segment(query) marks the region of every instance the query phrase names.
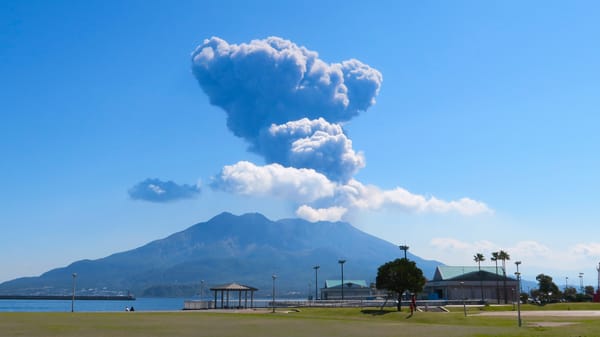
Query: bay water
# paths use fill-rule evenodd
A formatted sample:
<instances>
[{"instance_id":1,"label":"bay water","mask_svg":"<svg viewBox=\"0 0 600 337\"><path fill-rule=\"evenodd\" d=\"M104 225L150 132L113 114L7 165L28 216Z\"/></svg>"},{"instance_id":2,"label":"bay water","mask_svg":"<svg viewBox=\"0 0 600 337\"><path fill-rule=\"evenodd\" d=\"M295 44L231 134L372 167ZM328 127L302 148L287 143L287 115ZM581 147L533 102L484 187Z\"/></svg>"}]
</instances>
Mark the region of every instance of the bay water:
<instances>
[{"instance_id":1,"label":"bay water","mask_svg":"<svg viewBox=\"0 0 600 337\"><path fill-rule=\"evenodd\" d=\"M105 312L124 311L128 308L134 307L136 311L171 311L182 310L184 304L185 298L137 298L136 300L126 301L90 300L76 300L74 303L74 311L79 312ZM70 300L0 300L0 312L70 312L72 304Z\"/></svg>"},{"instance_id":2,"label":"bay water","mask_svg":"<svg viewBox=\"0 0 600 337\"><path fill-rule=\"evenodd\" d=\"M126 308L134 307L136 311L176 311L183 310L185 300L199 300L199 298L138 298L135 300L126 301L104 300L76 300L74 303L74 311L79 312L109 312L126 311ZM0 312L70 312L72 303L71 300L0 300ZM254 308L264 308L270 306L270 299L254 299ZM235 305L236 300L232 300L233 305Z\"/></svg>"}]
</instances>

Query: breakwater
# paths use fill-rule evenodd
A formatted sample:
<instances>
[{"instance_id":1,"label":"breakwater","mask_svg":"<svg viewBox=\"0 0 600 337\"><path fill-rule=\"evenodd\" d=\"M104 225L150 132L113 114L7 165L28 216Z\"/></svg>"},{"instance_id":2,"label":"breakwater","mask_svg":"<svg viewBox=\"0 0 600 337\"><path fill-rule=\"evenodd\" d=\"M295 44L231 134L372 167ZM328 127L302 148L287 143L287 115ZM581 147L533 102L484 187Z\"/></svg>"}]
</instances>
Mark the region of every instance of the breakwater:
<instances>
[{"instance_id":1,"label":"breakwater","mask_svg":"<svg viewBox=\"0 0 600 337\"><path fill-rule=\"evenodd\" d=\"M73 295L0 295L0 300L73 300ZM96 300L107 301L105 300L114 301L128 301L135 300L135 296L131 295L115 295L111 296L97 295L76 295L74 299L77 300Z\"/></svg>"}]
</instances>

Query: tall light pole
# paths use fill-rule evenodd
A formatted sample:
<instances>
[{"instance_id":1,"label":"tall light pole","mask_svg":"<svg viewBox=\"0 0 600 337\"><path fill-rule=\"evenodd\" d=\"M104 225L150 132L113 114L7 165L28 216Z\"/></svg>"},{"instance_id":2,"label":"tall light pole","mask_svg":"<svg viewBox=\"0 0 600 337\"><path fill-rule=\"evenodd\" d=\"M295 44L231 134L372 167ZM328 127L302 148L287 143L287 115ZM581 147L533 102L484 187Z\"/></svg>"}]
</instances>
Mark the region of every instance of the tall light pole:
<instances>
[{"instance_id":1,"label":"tall light pole","mask_svg":"<svg viewBox=\"0 0 600 337\"><path fill-rule=\"evenodd\" d=\"M341 266L341 300L344 301L344 264L346 261L345 259L341 259L337 261Z\"/></svg>"},{"instance_id":2,"label":"tall light pole","mask_svg":"<svg viewBox=\"0 0 600 337\"><path fill-rule=\"evenodd\" d=\"M521 317L520 302L520 297L517 302L518 321L518 326L521 327L522 325ZM519 292L519 298L520 296L520 291L521 287L520 280L520 272L517 271L515 274L517 277L518 286ZM518 265L517 266L518 268Z\"/></svg>"},{"instance_id":3,"label":"tall light pole","mask_svg":"<svg viewBox=\"0 0 600 337\"><path fill-rule=\"evenodd\" d=\"M72 275L72 301L71 312L74 312L74 304L75 298L76 280L77 275L78 274L74 273Z\"/></svg>"},{"instance_id":4,"label":"tall light pole","mask_svg":"<svg viewBox=\"0 0 600 337\"><path fill-rule=\"evenodd\" d=\"M521 261L515 261L515 263L517 271L515 274L517 277L518 284L517 291L517 301L518 321L518 326L521 327L522 323L521 324L520 306L521 286L520 281L520 277L519 266L521 263Z\"/></svg>"},{"instance_id":5,"label":"tall light pole","mask_svg":"<svg viewBox=\"0 0 600 337\"><path fill-rule=\"evenodd\" d=\"M315 265L313 268L315 271L315 300L319 299L318 298L318 270L320 267L319 265Z\"/></svg>"},{"instance_id":6,"label":"tall light pole","mask_svg":"<svg viewBox=\"0 0 600 337\"><path fill-rule=\"evenodd\" d=\"M565 291L568 287L568 276L566 276L565 279Z\"/></svg>"},{"instance_id":7,"label":"tall light pole","mask_svg":"<svg viewBox=\"0 0 600 337\"><path fill-rule=\"evenodd\" d=\"M597 291L600 292L600 262L598 266L596 269L598 273L598 278Z\"/></svg>"},{"instance_id":8,"label":"tall light pole","mask_svg":"<svg viewBox=\"0 0 600 337\"><path fill-rule=\"evenodd\" d=\"M204 288L204 280L201 280L200 295L200 300L204 299L203 298Z\"/></svg>"},{"instance_id":9,"label":"tall light pole","mask_svg":"<svg viewBox=\"0 0 600 337\"><path fill-rule=\"evenodd\" d=\"M466 317L467 316L466 305L464 293L464 281L460 281L461 290L461 294L463 305L464 316Z\"/></svg>"},{"instance_id":10,"label":"tall light pole","mask_svg":"<svg viewBox=\"0 0 600 337\"><path fill-rule=\"evenodd\" d=\"M409 246L405 245L400 245L399 247L404 253L404 259L407 259L407 251L409 248Z\"/></svg>"},{"instance_id":11,"label":"tall light pole","mask_svg":"<svg viewBox=\"0 0 600 337\"><path fill-rule=\"evenodd\" d=\"M585 274L581 272L579 273L580 285L580 290L582 294L584 293L583 280L583 274Z\"/></svg>"},{"instance_id":12,"label":"tall light pole","mask_svg":"<svg viewBox=\"0 0 600 337\"><path fill-rule=\"evenodd\" d=\"M274 273L272 276L273 283L272 292L272 312L275 313L275 281L277 277Z\"/></svg>"}]
</instances>

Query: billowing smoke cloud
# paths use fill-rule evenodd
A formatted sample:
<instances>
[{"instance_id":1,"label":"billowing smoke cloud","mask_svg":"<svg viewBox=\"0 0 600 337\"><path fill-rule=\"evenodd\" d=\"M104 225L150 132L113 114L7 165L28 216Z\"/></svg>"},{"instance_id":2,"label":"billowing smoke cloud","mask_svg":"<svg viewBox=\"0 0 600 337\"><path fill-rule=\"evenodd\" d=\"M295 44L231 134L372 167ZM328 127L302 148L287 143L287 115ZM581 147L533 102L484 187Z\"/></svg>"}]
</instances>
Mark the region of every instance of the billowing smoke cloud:
<instances>
[{"instance_id":1,"label":"billowing smoke cloud","mask_svg":"<svg viewBox=\"0 0 600 337\"><path fill-rule=\"evenodd\" d=\"M284 167L278 164L274 164L263 166L257 166L249 162L243 161L233 165L224 167L220 175L215 178L211 185L213 188L241 195L252 196L273 196L288 199L300 203L313 202L320 199L334 196L336 185L328 180L325 176L311 169L299 169L288 167Z\"/></svg>"},{"instance_id":2,"label":"billowing smoke cloud","mask_svg":"<svg viewBox=\"0 0 600 337\"><path fill-rule=\"evenodd\" d=\"M341 184L330 181L323 175L313 170L303 169L287 168L277 164L258 166L248 162L240 162L234 165L226 166L213 182L212 187L237 194L249 196L271 196L288 199L300 204L296 212L298 216L312 221L323 220L335 221L340 220L350 210L366 210L373 211L392 208L397 208L407 212L422 213L447 213L451 212L467 215L485 214L494 212L486 204L468 198L464 198L454 201L445 201L433 197L427 198L421 195L414 194L402 188L397 188L390 190L382 190L372 185L365 185L353 179L346 184Z\"/></svg>"},{"instance_id":3,"label":"billowing smoke cloud","mask_svg":"<svg viewBox=\"0 0 600 337\"><path fill-rule=\"evenodd\" d=\"M356 153L352 147L352 141L344 134L340 124L331 124L321 118L314 120L304 119L290 122L280 125L273 125L262 133L257 141L257 145L268 163L279 163L285 166L310 168L323 173L330 179L337 181L347 181L361 168L365 166L364 156L360 153Z\"/></svg>"},{"instance_id":4,"label":"billowing smoke cloud","mask_svg":"<svg viewBox=\"0 0 600 337\"><path fill-rule=\"evenodd\" d=\"M185 184L181 185L171 181L162 181L158 179L152 179L148 178L132 187L128 192L131 199L161 203L184 199L195 198L200 192L200 187L196 185L189 185Z\"/></svg>"},{"instance_id":5,"label":"billowing smoke cloud","mask_svg":"<svg viewBox=\"0 0 600 337\"><path fill-rule=\"evenodd\" d=\"M209 97L211 103L224 109L227 114L227 126L237 136L249 142L251 150L264 156L268 163L279 163L285 166L312 168L335 180L348 178L364 165L364 160L353 152L350 143L338 124L349 120L374 104L382 81L381 73L355 59L329 64L320 59L317 53L278 37L271 37L264 40L254 40L247 44L229 44L224 40L214 37L205 41L192 54L192 70L201 87ZM301 126L288 124L292 121L312 126L297 136L292 129ZM269 145L273 138L284 138L284 143ZM343 163L334 163L337 157L343 159ZM323 163L322 158L327 158L328 163Z\"/></svg>"},{"instance_id":6,"label":"billowing smoke cloud","mask_svg":"<svg viewBox=\"0 0 600 337\"><path fill-rule=\"evenodd\" d=\"M342 207L335 206L327 208L316 209L306 205L302 205L297 209L296 214L299 217L312 222L323 221L339 221L348 210L346 208Z\"/></svg>"},{"instance_id":7,"label":"billowing smoke cloud","mask_svg":"<svg viewBox=\"0 0 600 337\"><path fill-rule=\"evenodd\" d=\"M342 125L373 105L382 83L382 76L380 72L355 59L334 63L328 63L320 59L317 53L283 39L275 37L239 44L230 44L221 39L214 37L205 41L192 52L192 72L213 105L220 107L226 112L228 128L237 136L247 140L250 150L264 157L266 165L260 166L247 162L226 166L214 179L210 187L240 195L284 198L296 203L298 216L312 221L323 220L337 221L353 210L377 210L385 208L395 208L410 212L455 213L471 215L493 212L483 203L467 198L450 201L414 194L400 187L390 190L382 190L376 186L364 185L352 178L366 164L362 153L354 150L351 141L344 132Z\"/></svg>"}]
</instances>

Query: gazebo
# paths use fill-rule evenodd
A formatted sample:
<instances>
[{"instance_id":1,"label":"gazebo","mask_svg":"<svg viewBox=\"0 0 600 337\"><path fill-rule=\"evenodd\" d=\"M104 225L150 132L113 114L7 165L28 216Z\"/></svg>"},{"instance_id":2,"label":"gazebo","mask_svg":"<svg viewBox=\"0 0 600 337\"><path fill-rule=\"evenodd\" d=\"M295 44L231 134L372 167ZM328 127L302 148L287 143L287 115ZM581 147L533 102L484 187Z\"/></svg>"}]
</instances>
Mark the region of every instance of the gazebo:
<instances>
[{"instance_id":1,"label":"gazebo","mask_svg":"<svg viewBox=\"0 0 600 337\"><path fill-rule=\"evenodd\" d=\"M214 291L214 307L215 309L219 308L217 298L220 291L220 308L231 308L230 303L230 292L238 293L238 304L236 308L248 308L248 292L250 292L250 308L253 308L253 304L254 292L259 289L252 287L235 283L231 283L223 285L210 288L211 291ZM244 303L242 307L242 291L244 294Z\"/></svg>"}]
</instances>

